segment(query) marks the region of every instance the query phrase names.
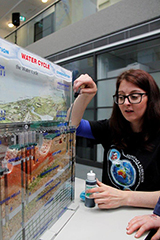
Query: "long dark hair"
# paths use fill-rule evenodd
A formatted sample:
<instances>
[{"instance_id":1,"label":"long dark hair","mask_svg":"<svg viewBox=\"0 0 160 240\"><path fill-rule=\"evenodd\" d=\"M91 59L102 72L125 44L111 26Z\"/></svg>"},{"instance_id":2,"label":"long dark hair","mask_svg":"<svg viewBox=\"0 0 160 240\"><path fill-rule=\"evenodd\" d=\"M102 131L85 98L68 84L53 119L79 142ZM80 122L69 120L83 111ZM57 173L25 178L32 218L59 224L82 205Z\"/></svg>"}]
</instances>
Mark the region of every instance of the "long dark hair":
<instances>
[{"instance_id":1,"label":"long dark hair","mask_svg":"<svg viewBox=\"0 0 160 240\"><path fill-rule=\"evenodd\" d=\"M116 90L115 94L118 94L118 90L121 82L125 80L134 84L145 91L146 92L148 97L147 108L144 116L144 120L142 128L143 144L148 151L150 147L149 144L150 139L156 134L160 132L160 91L158 86L152 76L148 73L140 69L132 69L124 72L117 78L116 86ZM110 120L110 125L112 130L113 140L114 144L115 144L120 147L123 148L127 147L127 136L132 133L132 128L131 130L130 124L122 115L118 105L114 103L113 108L112 114Z\"/></svg>"}]
</instances>

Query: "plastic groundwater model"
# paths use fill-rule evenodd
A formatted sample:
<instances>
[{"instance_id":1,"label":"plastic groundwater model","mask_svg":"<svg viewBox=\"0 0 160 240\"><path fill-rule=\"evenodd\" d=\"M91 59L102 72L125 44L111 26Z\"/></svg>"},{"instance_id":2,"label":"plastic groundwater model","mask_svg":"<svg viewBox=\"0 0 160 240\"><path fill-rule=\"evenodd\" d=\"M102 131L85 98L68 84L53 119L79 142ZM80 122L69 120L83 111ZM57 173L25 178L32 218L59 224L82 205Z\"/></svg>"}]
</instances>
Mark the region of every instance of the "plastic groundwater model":
<instances>
[{"instance_id":1,"label":"plastic groundwater model","mask_svg":"<svg viewBox=\"0 0 160 240\"><path fill-rule=\"evenodd\" d=\"M38 239L44 231L56 222L65 211L74 198L75 162L75 128L70 126L65 121L66 113L71 101L72 73L65 69L2 39L0 39L0 240L25 240Z\"/></svg>"}]
</instances>

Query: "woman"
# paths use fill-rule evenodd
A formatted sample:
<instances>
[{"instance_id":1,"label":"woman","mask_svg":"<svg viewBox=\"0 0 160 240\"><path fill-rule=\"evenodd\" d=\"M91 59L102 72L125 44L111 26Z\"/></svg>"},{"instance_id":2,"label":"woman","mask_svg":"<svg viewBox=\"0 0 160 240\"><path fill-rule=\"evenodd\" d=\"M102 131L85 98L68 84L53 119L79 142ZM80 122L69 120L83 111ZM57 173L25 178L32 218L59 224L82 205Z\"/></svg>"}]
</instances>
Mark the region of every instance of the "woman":
<instances>
[{"instance_id":1,"label":"woman","mask_svg":"<svg viewBox=\"0 0 160 240\"><path fill-rule=\"evenodd\" d=\"M80 95L76 98L72 107L68 112L68 119L71 115L71 123L76 126L78 135L94 139L97 144L101 143L104 149L103 171L102 182L97 180L98 187L88 191L100 208L116 208L122 206L128 206L145 207L154 208L160 194L160 111L160 92L158 87L151 75L144 71L139 69L136 70L132 69L121 74L117 79L115 96L113 96L114 102L111 118L99 121L87 121L82 119L85 110L88 104L95 95L97 91L96 85L90 76L86 74L81 76L75 80L73 88L76 93L80 90Z\"/></svg>"}]
</instances>

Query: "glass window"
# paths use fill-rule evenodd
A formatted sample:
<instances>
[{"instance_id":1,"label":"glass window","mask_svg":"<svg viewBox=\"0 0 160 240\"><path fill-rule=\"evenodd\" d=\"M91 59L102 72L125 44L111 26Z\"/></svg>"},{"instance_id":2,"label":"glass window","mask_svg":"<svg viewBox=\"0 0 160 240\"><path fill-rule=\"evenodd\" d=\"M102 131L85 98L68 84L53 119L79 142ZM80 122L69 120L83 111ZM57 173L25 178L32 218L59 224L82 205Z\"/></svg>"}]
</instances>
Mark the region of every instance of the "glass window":
<instances>
[{"instance_id":1,"label":"glass window","mask_svg":"<svg viewBox=\"0 0 160 240\"><path fill-rule=\"evenodd\" d=\"M93 14L97 11L97 0L69 0L65 1L61 1L57 4L56 5L56 31L63 28L84 18Z\"/></svg>"},{"instance_id":2,"label":"glass window","mask_svg":"<svg viewBox=\"0 0 160 240\"><path fill-rule=\"evenodd\" d=\"M106 53L99 55L98 54L97 61L97 79L103 79L108 77L112 77L116 76L115 70L118 69L124 68L125 66L125 60L120 58L120 57L115 55L114 51L110 52L112 53Z\"/></svg>"},{"instance_id":3,"label":"glass window","mask_svg":"<svg viewBox=\"0 0 160 240\"><path fill-rule=\"evenodd\" d=\"M78 60L65 64L61 64L63 67L73 72L73 81L82 74L86 74L86 73L90 75L93 79L94 77L94 68L93 57L91 56L92 57L83 58L85 59Z\"/></svg>"},{"instance_id":4,"label":"glass window","mask_svg":"<svg viewBox=\"0 0 160 240\"><path fill-rule=\"evenodd\" d=\"M160 89L160 72L154 72L156 73L151 73L152 76L158 85Z\"/></svg>"},{"instance_id":5,"label":"glass window","mask_svg":"<svg viewBox=\"0 0 160 240\"><path fill-rule=\"evenodd\" d=\"M65 64L62 64L60 65L67 69L71 71L72 71L73 80L71 81L75 82L73 81L80 76L82 74L86 74L86 73L92 77L94 80L94 64L93 57L89 57L87 58L75 61ZM89 104L87 108L89 108L94 107L94 100L92 100Z\"/></svg>"},{"instance_id":6,"label":"glass window","mask_svg":"<svg viewBox=\"0 0 160 240\"><path fill-rule=\"evenodd\" d=\"M110 79L106 81L107 80L99 81L97 82L97 86L98 90L97 95L97 107L102 107L111 106L112 108L113 104L113 100L112 96L115 94L115 90L116 78L112 79Z\"/></svg>"},{"instance_id":7,"label":"glass window","mask_svg":"<svg viewBox=\"0 0 160 240\"><path fill-rule=\"evenodd\" d=\"M108 119L110 118L112 112L112 108L98 108L97 113L97 120Z\"/></svg>"},{"instance_id":8,"label":"glass window","mask_svg":"<svg viewBox=\"0 0 160 240\"><path fill-rule=\"evenodd\" d=\"M53 31L54 33L54 13L52 13L34 24L34 41L36 41L52 33Z\"/></svg>"},{"instance_id":9,"label":"glass window","mask_svg":"<svg viewBox=\"0 0 160 240\"><path fill-rule=\"evenodd\" d=\"M124 47L120 49L111 51L109 53L105 53L98 56L97 61L97 79L109 78L117 76L122 72L125 70L132 68L139 68L149 72L160 70L160 40L158 39L154 39L156 40L152 40L137 44L128 47Z\"/></svg>"},{"instance_id":10,"label":"glass window","mask_svg":"<svg viewBox=\"0 0 160 240\"><path fill-rule=\"evenodd\" d=\"M97 147L97 162L103 162L103 156L104 150L101 144L98 144Z\"/></svg>"},{"instance_id":11,"label":"glass window","mask_svg":"<svg viewBox=\"0 0 160 240\"><path fill-rule=\"evenodd\" d=\"M27 35L28 35L28 29L26 25L24 27L19 29L17 32L17 40L16 44L20 46L25 46L29 43L27 42L28 40L27 36L25 39L24 36Z\"/></svg>"},{"instance_id":12,"label":"glass window","mask_svg":"<svg viewBox=\"0 0 160 240\"><path fill-rule=\"evenodd\" d=\"M83 118L89 120L89 121L94 120L94 110L85 109L87 110L85 112Z\"/></svg>"},{"instance_id":13,"label":"glass window","mask_svg":"<svg viewBox=\"0 0 160 240\"><path fill-rule=\"evenodd\" d=\"M40 22L35 23L34 28L34 41L36 41L42 38L43 34L43 19L39 21Z\"/></svg>"},{"instance_id":14,"label":"glass window","mask_svg":"<svg viewBox=\"0 0 160 240\"><path fill-rule=\"evenodd\" d=\"M95 155L94 154L94 148L93 141L85 138L79 137L77 137L76 140L76 158L86 160L91 160L91 161L93 160Z\"/></svg>"},{"instance_id":15,"label":"glass window","mask_svg":"<svg viewBox=\"0 0 160 240\"><path fill-rule=\"evenodd\" d=\"M61 64L63 67L71 71L72 71L73 77L73 83L76 78L77 78L82 74L89 74L94 80L94 63L92 55L91 57L86 58L75 61L65 64ZM76 140L76 151L77 159L89 160L94 161L96 160L95 147L92 140L86 139L81 137L77 137ZM87 120L94 120L94 106L95 108L94 102L94 98L89 104L84 114L83 118Z\"/></svg>"}]
</instances>

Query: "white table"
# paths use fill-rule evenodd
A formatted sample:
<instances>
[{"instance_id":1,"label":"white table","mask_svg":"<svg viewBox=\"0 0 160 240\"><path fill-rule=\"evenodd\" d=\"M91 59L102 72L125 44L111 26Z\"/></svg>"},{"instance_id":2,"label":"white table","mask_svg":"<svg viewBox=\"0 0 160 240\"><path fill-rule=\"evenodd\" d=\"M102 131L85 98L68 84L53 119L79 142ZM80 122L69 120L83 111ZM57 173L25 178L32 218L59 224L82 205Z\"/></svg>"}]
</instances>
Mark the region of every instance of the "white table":
<instances>
[{"instance_id":1,"label":"white table","mask_svg":"<svg viewBox=\"0 0 160 240\"><path fill-rule=\"evenodd\" d=\"M51 239L60 240L117 240L115 239L124 240L135 240L134 235L135 234L129 235L126 234L126 228L127 224L133 217L137 215L149 214L153 213L151 209L146 209L127 207L110 210L100 210L97 206L93 208L89 208L85 207L84 202L82 202L80 198L80 194L85 188L85 181L76 177L75 184L75 201L56 223L48 230L43 234L40 240L53 240ZM146 234L139 238L141 240L145 238Z\"/></svg>"}]
</instances>

